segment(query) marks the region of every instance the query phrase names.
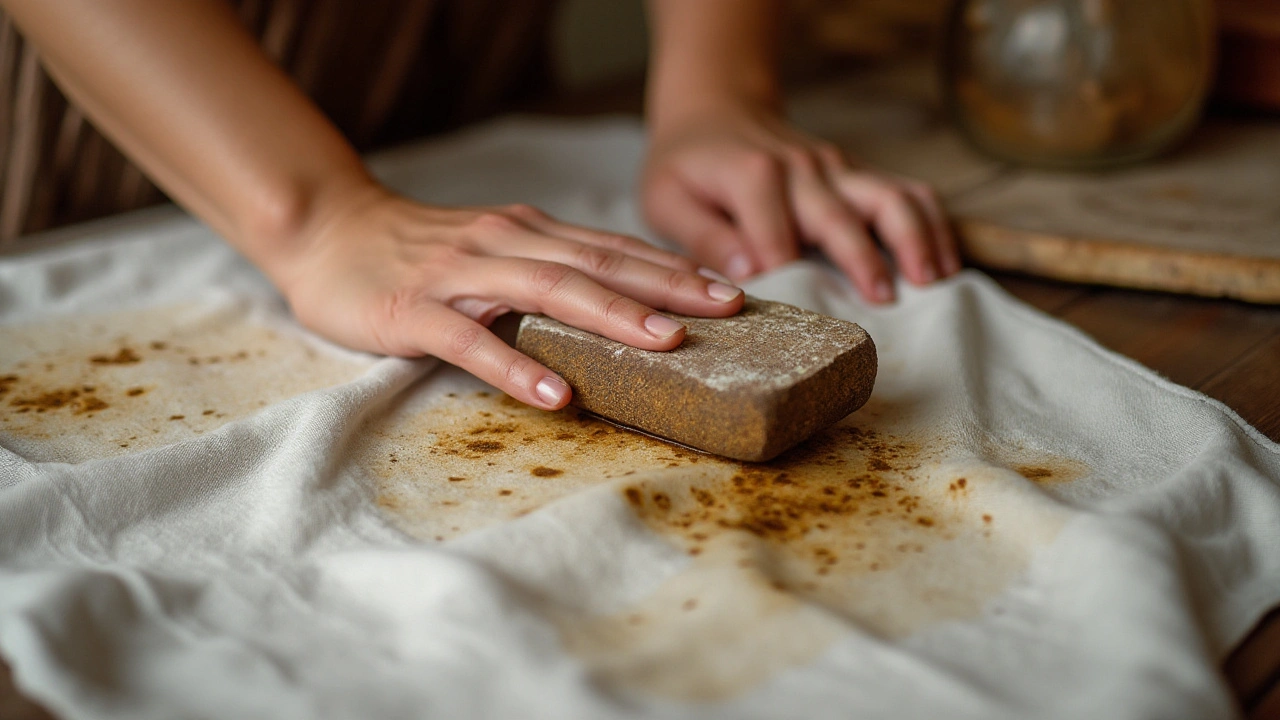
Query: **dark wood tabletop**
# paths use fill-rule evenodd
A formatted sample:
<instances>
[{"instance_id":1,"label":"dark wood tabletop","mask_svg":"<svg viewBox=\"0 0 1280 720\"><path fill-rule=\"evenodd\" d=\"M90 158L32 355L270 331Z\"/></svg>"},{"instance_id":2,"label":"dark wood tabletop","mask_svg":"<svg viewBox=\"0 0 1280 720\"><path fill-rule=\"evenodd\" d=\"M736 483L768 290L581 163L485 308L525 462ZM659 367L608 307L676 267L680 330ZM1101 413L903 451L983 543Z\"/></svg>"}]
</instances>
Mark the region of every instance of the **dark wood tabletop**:
<instances>
[{"instance_id":1,"label":"dark wood tabletop","mask_svg":"<svg viewBox=\"0 0 1280 720\"><path fill-rule=\"evenodd\" d=\"M1007 274L992 274L1006 290L1023 301L1086 332L1103 345L1141 363L1172 380L1223 402L1272 440L1280 441L1280 307L1251 305L1240 302L1067 284ZM1224 661L1223 673L1248 720L1280 717L1280 607L1270 612ZM583 115L598 112L636 112L639 107L638 85L629 83L549 107L558 115ZM0 659L0 718L41 719L51 717L16 693L8 667Z\"/></svg>"}]
</instances>

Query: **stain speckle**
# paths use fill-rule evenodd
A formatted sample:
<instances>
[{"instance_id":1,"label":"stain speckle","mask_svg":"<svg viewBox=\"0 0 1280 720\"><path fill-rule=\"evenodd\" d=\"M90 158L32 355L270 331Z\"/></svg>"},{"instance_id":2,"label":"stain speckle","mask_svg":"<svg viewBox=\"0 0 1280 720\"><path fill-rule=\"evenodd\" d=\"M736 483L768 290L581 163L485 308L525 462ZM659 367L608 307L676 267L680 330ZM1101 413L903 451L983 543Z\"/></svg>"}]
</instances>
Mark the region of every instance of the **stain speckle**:
<instances>
[{"instance_id":1,"label":"stain speckle","mask_svg":"<svg viewBox=\"0 0 1280 720\"><path fill-rule=\"evenodd\" d=\"M364 366L319 356L305 359L311 350L301 338L268 337L265 330L245 320L244 309L211 310L190 305L101 315L86 315L0 327L0 346L6 349L0 369L0 438L6 447L31 460L70 462L120 455L183 440L216 428L224 417L235 418L304 391L354 378ZM247 360L251 351L263 353L261 360L239 364L235 373L211 374L188 365L187 356L244 352ZM200 412L214 402L225 403L227 413Z\"/></svg>"},{"instance_id":2,"label":"stain speckle","mask_svg":"<svg viewBox=\"0 0 1280 720\"><path fill-rule=\"evenodd\" d=\"M537 477L547 478L556 477L563 474L565 472L559 469L542 466L538 466L530 469L530 474L531 474Z\"/></svg>"},{"instance_id":3,"label":"stain speckle","mask_svg":"<svg viewBox=\"0 0 1280 720\"><path fill-rule=\"evenodd\" d=\"M992 527L988 494L1003 483L1021 483L1007 462L992 464L972 453L956 464L954 443L878 419L893 409L875 403L770 463L753 464L696 454L602 422L571 409L554 414L536 410L504 396L470 392L409 403L371 421L361 434L368 446L352 459L375 479L378 496L400 498L394 508L379 502L389 519L412 536L444 539L527 515L560 498L606 484L644 526L682 553L687 566L647 597L613 615L587 618L578 613L556 621L569 648L591 666L598 660L607 682L638 685L682 697L717 697L746 687L777 669L808 660L840 632L836 617L885 637L903 637L934 621L973 616L1024 567L1034 539L1006 543ZM705 656L759 659L737 664L741 674L710 678L696 664ZM388 451L431 461L413 464L416 473L383 462ZM1019 464L1042 468L1054 465L1038 453ZM1051 537L1055 523L1038 517L1035 531ZM449 483L444 479L464 476L467 483Z\"/></svg>"},{"instance_id":4,"label":"stain speckle","mask_svg":"<svg viewBox=\"0 0 1280 720\"><path fill-rule=\"evenodd\" d=\"M89 359L92 364L99 365L130 365L138 363L143 360L135 351L128 347L123 347L119 351L112 355L104 354L93 355Z\"/></svg>"}]
</instances>

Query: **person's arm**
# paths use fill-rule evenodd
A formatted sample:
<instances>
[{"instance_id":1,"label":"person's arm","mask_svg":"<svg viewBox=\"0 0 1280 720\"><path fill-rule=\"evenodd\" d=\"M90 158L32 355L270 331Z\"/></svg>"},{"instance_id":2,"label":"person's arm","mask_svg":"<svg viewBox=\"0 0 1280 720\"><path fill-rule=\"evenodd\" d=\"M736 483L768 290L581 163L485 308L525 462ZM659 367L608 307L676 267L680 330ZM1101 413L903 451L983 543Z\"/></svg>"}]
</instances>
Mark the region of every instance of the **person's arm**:
<instances>
[{"instance_id":1,"label":"person's arm","mask_svg":"<svg viewBox=\"0 0 1280 720\"><path fill-rule=\"evenodd\" d=\"M282 291L302 323L352 348L405 356L431 354L458 365L524 402L548 408L562 407L569 399L569 387L550 371L501 342L484 327L508 309L542 313L640 348L667 351L683 341L683 327L651 310L650 306L692 315L719 316L735 313L743 302L741 291L704 277L692 261L653 248L636 239L562 224L531 208L457 209L421 205L394 195L374 182L347 141L260 49L225 1L211 0L0 0L68 96L175 200L202 219L260 267Z\"/></svg>"},{"instance_id":2,"label":"person's arm","mask_svg":"<svg viewBox=\"0 0 1280 720\"><path fill-rule=\"evenodd\" d=\"M908 280L921 285L960 270L955 242L937 197L930 188L919 183L854 169L836 147L793 130L783 119L776 58L781 9L779 0L649 0L653 40L646 108L651 146L642 184L642 203L651 226L689 249L695 258L739 281L797 258L801 245L819 246L870 301L892 301L891 276L869 231L873 229Z\"/></svg>"}]
</instances>

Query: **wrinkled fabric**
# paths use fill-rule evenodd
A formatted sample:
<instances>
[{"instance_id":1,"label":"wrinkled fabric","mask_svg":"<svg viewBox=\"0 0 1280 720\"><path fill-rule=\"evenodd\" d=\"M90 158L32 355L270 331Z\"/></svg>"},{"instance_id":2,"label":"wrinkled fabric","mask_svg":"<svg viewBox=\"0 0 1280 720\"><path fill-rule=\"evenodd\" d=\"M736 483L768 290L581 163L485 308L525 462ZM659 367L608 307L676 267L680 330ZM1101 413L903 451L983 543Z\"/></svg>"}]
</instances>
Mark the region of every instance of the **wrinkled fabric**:
<instances>
[{"instance_id":1,"label":"wrinkled fabric","mask_svg":"<svg viewBox=\"0 0 1280 720\"><path fill-rule=\"evenodd\" d=\"M1221 659L1280 594L1280 449L1218 402L1169 382L1012 298L974 270L924 290L903 286L895 306L868 307L827 263L808 258L748 283L750 293L858 322L875 338L881 365L872 402L811 444L763 467L729 463L656 442L572 413L550 414L522 407L457 370L433 361L377 358L339 349L300 330L263 277L203 227L174 211L156 211L65 232L0 266L0 587L0 647L21 689L63 718L273 717L771 718L776 717L1231 717L1237 712L1217 669ZM557 122L514 119L377 158L374 167L393 188L438 204L533 203L565 220L644 235L631 198L644 136L632 121Z\"/></svg>"}]
</instances>

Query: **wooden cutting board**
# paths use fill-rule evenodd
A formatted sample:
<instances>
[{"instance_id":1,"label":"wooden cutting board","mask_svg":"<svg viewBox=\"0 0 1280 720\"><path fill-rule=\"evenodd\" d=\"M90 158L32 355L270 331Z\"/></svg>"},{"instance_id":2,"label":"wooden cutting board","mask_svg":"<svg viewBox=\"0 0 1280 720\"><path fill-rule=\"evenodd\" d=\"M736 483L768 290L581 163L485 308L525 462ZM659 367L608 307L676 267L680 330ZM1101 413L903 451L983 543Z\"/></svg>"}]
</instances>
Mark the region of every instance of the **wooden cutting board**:
<instances>
[{"instance_id":1,"label":"wooden cutting board","mask_svg":"<svg viewBox=\"0 0 1280 720\"><path fill-rule=\"evenodd\" d=\"M1280 303L1280 124L1212 122L1203 126L1183 148L1158 162L1103 174L1055 173L1017 169L952 200L966 256L975 264L1064 280L1232 298L1259 303Z\"/></svg>"},{"instance_id":2,"label":"wooden cutting board","mask_svg":"<svg viewBox=\"0 0 1280 720\"><path fill-rule=\"evenodd\" d=\"M837 142L855 158L888 171L929 181L943 194L959 228L963 248L971 264L1071 281L1235 298L1260 303L1280 303L1280 120L1247 122L1211 121L1200 127L1184 145L1157 161L1107 173L1057 173L1007 166L979 154L965 143L941 112L933 64L916 62L881 66L815 88L794 98L789 108L794 121L810 131Z\"/></svg>"}]
</instances>

